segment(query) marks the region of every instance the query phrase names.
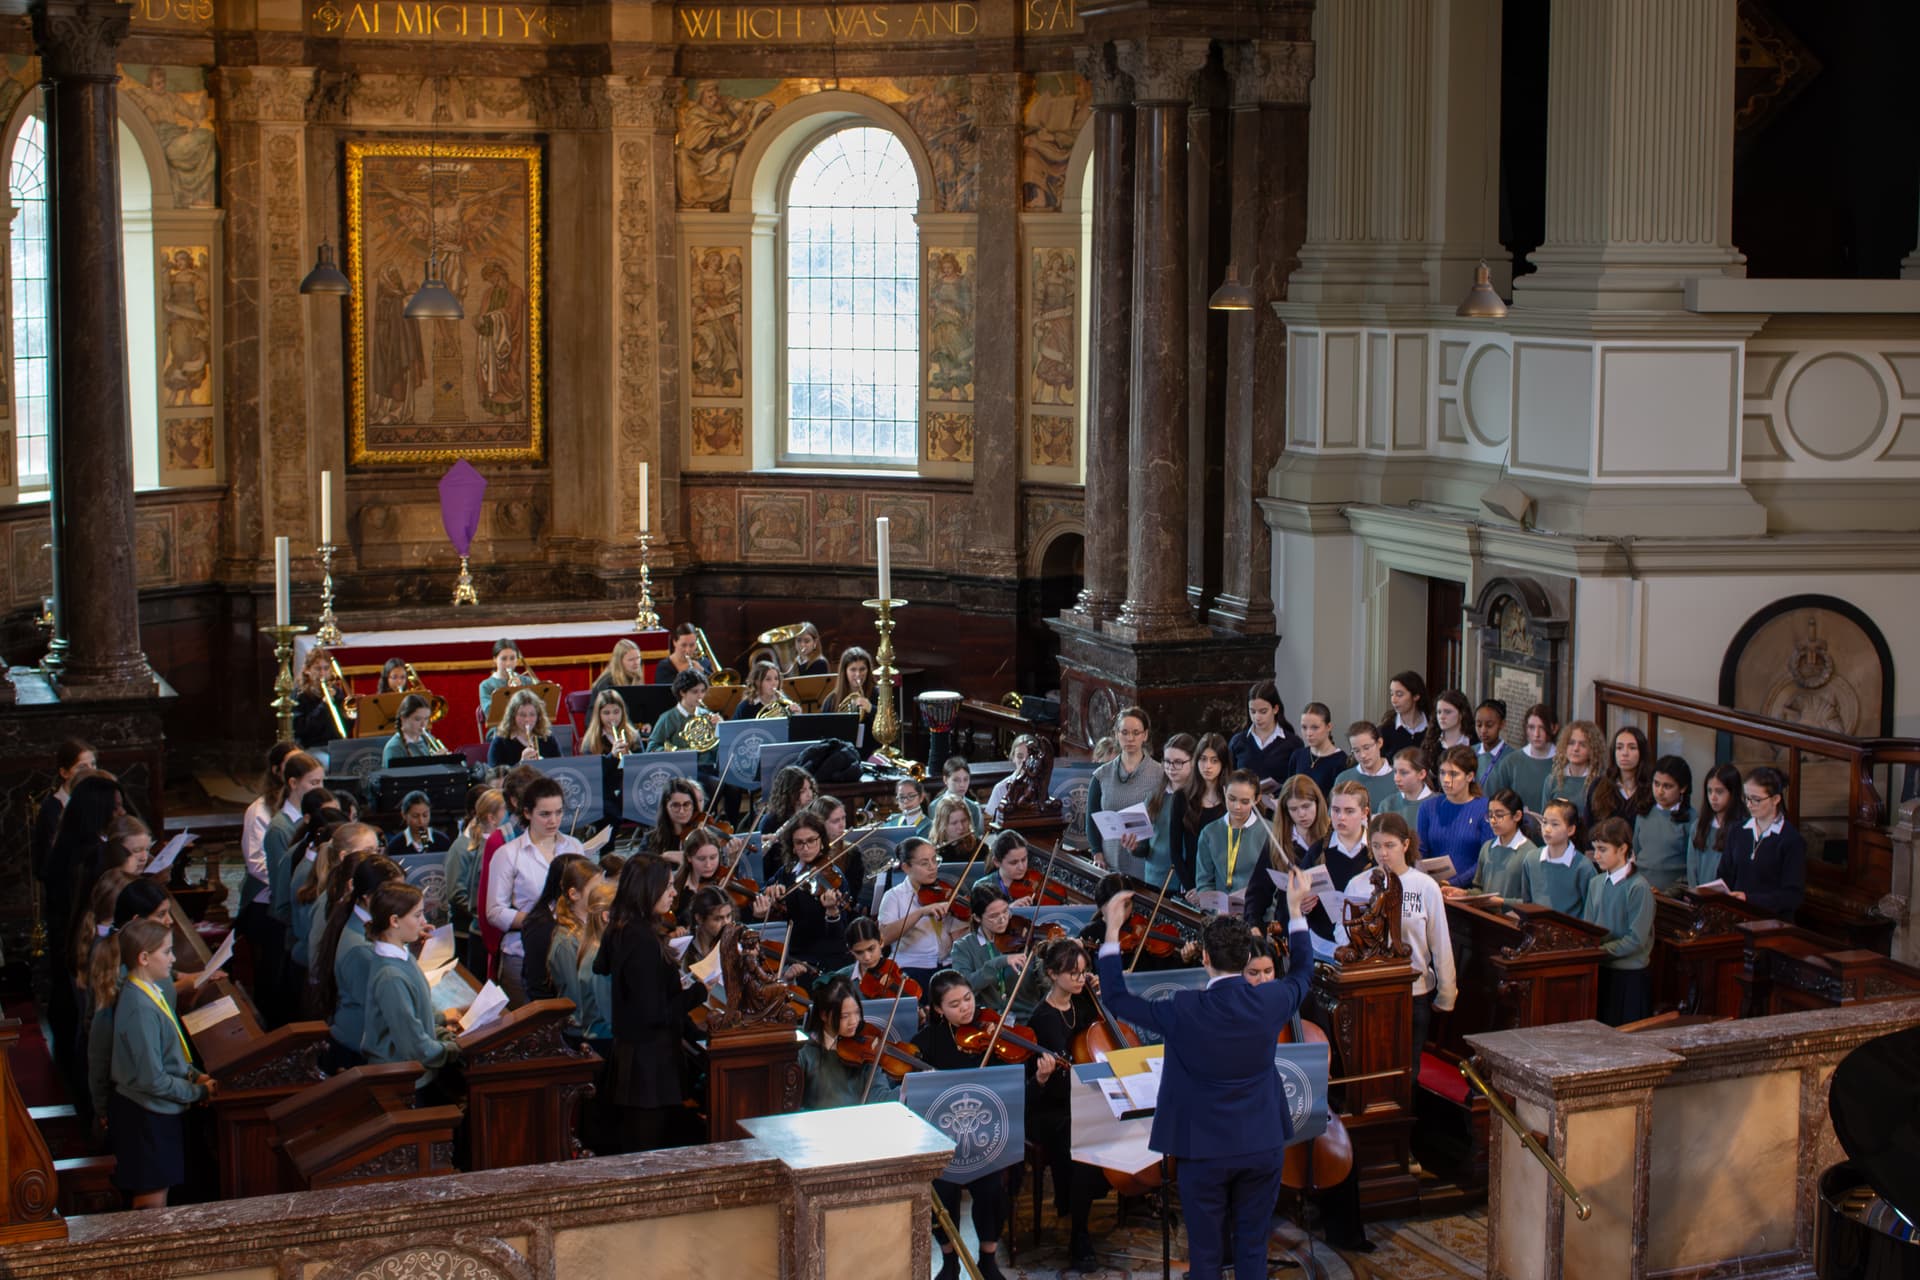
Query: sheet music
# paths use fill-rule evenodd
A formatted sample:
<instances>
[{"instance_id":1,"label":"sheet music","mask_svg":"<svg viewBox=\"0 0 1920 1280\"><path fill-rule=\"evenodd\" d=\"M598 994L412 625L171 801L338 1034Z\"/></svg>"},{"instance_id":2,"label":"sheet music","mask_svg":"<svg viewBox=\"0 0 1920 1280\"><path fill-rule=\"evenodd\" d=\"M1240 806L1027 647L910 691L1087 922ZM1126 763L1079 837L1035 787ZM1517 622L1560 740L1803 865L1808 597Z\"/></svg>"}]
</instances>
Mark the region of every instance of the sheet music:
<instances>
[{"instance_id":1,"label":"sheet music","mask_svg":"<svg viewBox=\"0 0 1920 1280\"><path fill-rule=\"evenodd\" d=\"M1140 841L1150 841L1154 834L1153 822L1143 803L1116 811L1096 811L1091 815L1100 835L1106 840L1119 840L1130 834Z\"/></svg>"},{"instance_id":2,"label":"sheet music","mask_svg":"<svg viewBox=\"0 0 1920 1280\"><path fill-rule=\"evenodd\" d=\"M589 854L594 853L606 845L612 837L613 831L613 826L609 824L582 845L583 852Z\"/></svg>"},{"instance_id":3,"label":"sheet music","mask_svg":"<svg viewBox=\"0 0 1920 1280\"><path fill-rule=\"evenodd\" d=\"M154 875L168 871L184 849L198 839L192 832L183 831L172 838L149 861L143 874Z\"/></svg>"},{"instance_id":4,"label":"sheet music","mask_svg":"<svg viewBox=\"0 0 1920 1280\"><path fill-rule=\"evenodd\" d=\"M1694 893L1728 893L1728 887L1724 879L1716 879L1695 887Z\"/></svg>"},{"instance_id":5,"label":"sheet music","mask_svg":"<svg viewBox=\"0 0 1920 1280\"><path fill-rule=\"evenodd\" d=\"M1308 879L1311 894L1323 896L1331 896L1337 892L1333 886L1329 872L1323 863L1302 870ZM1267 867L1266 872L1276 887L1283 895L1287 887L1287 879L1283 872Z\"/></svg>"},{"instance_id":6,"label":"sheet music","mask_svg":"<svg viewBox=\"0 0 1920 1280\"><path fill-rule=\"evenodd\" d=\"M1212 890L1196 890L1194 896L1194 905L1202 912L1215 915L1228 914L1230 907L1230 901L1228 893Z\"/></svg>"},{"instance_id":7,"label":"sheet music","mask_svg":"<svg viewBox=\"0 0 1920 1280\"><path fill-rule=\"evenodd\" d=\"M1421 859L1417 869L1438 881L1445 881L1451 879L1455 873L1454 863L1449 856Z\"/></svg>"},{"instance_id":8,"label":"sheet music","mask_svg":"<svg viewBox=\"0 0 1920 1280\"><path fill-rule=\"evenodd\" d=\"M429 978L430 986L438 978L441 972L453 966L456 962L451 923L436 928L429 937L418 959L418 965Z\"/></svg>"},{"instance_id":9,"label":"sheet music","mask_svg":"<svg viewBox=\"0 0 1920 1280\"><path fill-rule=\"evenodd\" d=\"M233 955L238 929L230 929L217 950L212 955L206 968L196 977L194 985L196 989L205 983L213 973L223 969Z\"/></svg>"},{"instance_id":10,"label":"sheet music","mask_svg":"<svg viewBox=\"0 0 1920 1280\"><path fill-rule=\"evenodd\" d=\"M229 996L181 1015L181 1025L190 1035L197 1036L212 1027L238 1016L239 1010L233 997Z\"/></svg>"},{"instance_id":11,"label":"sheet music","mask_svg":"<svg viewBox=\"0 0 1920 1280\"><path fill-rule=\"evenodd\" d=\"M462 1033L474 1031L496 1020L507 1009L509 999L504 991L490 979L474 998L466 1013L461 1017L460 1024Z\"/></svg>"}]
</instances>

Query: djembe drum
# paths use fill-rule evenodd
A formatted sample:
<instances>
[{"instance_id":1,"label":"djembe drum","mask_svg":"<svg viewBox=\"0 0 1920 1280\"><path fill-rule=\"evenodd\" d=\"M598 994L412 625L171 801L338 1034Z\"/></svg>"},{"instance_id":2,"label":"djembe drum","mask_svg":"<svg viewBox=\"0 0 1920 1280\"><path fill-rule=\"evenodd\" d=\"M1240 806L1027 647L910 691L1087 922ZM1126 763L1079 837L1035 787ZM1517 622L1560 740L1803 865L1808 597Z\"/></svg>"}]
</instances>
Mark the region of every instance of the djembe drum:
<instances>
[{"instance_id":1,"label":"djembe drum","mask_svg":"<svg viewBox=\"0 0 1920 1280\"><path fill-rule=\"evenodd\" d=\"M960 693L949 691L927 691L918 695L917 702L930 739L928 769L928 778L940 777L942 765L952 752L952 730L963 698Z\"/></svg>"}]
</instances>

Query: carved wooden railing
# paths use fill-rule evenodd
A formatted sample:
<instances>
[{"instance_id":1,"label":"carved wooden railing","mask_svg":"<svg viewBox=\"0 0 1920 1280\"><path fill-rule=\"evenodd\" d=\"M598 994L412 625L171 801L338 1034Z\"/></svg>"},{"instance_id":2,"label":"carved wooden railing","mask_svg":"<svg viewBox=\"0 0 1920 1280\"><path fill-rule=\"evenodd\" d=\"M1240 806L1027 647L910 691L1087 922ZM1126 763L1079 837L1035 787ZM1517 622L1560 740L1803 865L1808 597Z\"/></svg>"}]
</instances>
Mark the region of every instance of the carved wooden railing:
<instances>
[{"instance_id":1,"label":"carved wooden railing","mask_svg":"<svg viewBox=\"0 0 1920 1280\"><path fill-rule=\"evenodd\" d=\"M1816 929L1885 952L1906 904L1893 902L1893 859L1888 798L1895 769L1905 766L1905 790L1911 790L1920 776L1920 739L1852 736L1609 681L1595 681L1596 719L1608 735L1626 723L1638 723L1658 751L1662 722L1700 728L1717 734L1715 763L1727 759L1727 735L1778 748L1782 753L1781 771L1786 780L1786 812L1789 820L1800 826L1804 756L1845 764L1847 773L1846 857L1844 865L1810 855L1807 867L1807 898L1799 918ZM1889 785L1876 784L1875 772L1883 772ZM1698 784L1701 761L1693 760Z\"/></svg>"}]
</instances>

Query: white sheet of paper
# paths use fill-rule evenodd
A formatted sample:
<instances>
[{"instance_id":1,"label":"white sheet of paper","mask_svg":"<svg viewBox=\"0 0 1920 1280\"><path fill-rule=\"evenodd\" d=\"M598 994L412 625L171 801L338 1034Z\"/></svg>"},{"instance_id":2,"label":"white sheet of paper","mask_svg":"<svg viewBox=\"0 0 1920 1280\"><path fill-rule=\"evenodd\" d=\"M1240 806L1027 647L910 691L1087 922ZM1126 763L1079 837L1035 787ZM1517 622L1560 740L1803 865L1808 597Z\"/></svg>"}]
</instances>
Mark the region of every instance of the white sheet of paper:
<instances>
[{"instance_id":1,"label":"white sheet of paper","mask_svg":"<svg viewBox=\"0 0 1920 1280\"><path fill-rule=\"evenodd\" d=\"M1104 840L1119 840L1130 834L1142 841L1150 841L1154 833L1153 822L1143 803L1117 811L1095 811L1092 816L1097 829Z\"/></svg>"},{"instance_id":2,"label":"white sheet of paper","mask_svg":"<svg viewBox=\"0 0 1920 1280\"><path fill-rule=\"evenodd\" d=\"M1437 881L1445 881L1451 879L1455 873L1455 868L1451 857L1442 856L1433 858L1422 859L1417 868Z\"/></svg>"},{"instance_id":3,"label":"white sheet of paper","mask_svg":"<svg viewBox=\"0 0 1920 1280\"><path fill-rule=\"evenodd\" d=\"M1113 1117L1117 1119L1135 1107L1125 1087L1118 1077L1107 1077L1098 1082L1103 1097Z\"/></svg>"},{"instance_id":4,"label":"white sheet of paper","mask_svg":"<svg viewBox=\"0 0 1920 1280\"><path fill-rule=\"evenodd\" d=\"M1194 905L1203 912L1210 914L1227 914L1230 904L1229 895L1224 892L1212 890L1200 890L1195 892Z\"/></svg>"},{"instance_id":5,"label":"white sheet of paper","mask_svg":"<svg viewBox=\"0 0 1920 1280\"><path fill-rule=\"evenodd\" d=\"M1149 1070L1117 1077L1131 1103L1132 1110L1157 1108L1157 1097L1162 1076L1158 1071Z\"/></svg>"},{"instance_id":6,"label":"white sheet of paper","mask_svg":"<svg viewBox=\"0 0 1920 1280\"><path fill-rule=\"evenodd\" d=\"M1728 887L1723 879L1717 879L1697 886L1693 892L1700 893L1728 893Z\"/></svg>"},{"instance_id":7,"label":"white sheet of paper","mask_svg":"<svg viewBox=\"0 0 1920 1280\"><path fill-rule=\"evenodd\" d=\"M1335 893L1330 874L1324 864L1318 864L1303 870L1309 881L1311 894L1327 896ZM1274 885L1284 894L1287 886L1287 878L1284 873L1268 867L1265 872L1271 879Z\"/></svg>"},{"instance_id":8,"label":"white sheet of paper","mask_svg":"<svg viewBox=\"0 0 1920 1280\"><path fill-rule=\"evenodd\" d=\"M589 854L593 853L605 846L609 841L613 833L613 828L610 824L590 839L583 843L582 848L583 852Z\"/></svg>"},{"instance_id":9,"label":"white sheet of paper","mask_svg":"<svg viewBox=\"0 0 1920 1280\"><path fill-rule=\"evenodd\" d=\"M234 999L229 996L188 1012L181 1016L181 1024L188 1033L195 1036L220 1023L238 1016L239 1011Z\"/></svg>"},{"instance_id":10,"label":"white sheet of paper","mask_svg":"<svg viewBox=\"0 0 1920 1280\"><path fill-rule=\"evenodd\" d=\"M432 975L454 963L456 958L454 949L452 925L448 923L435 929L430 935L418 958L419 967L428 974Z\"/></svg>"},{"instance_id":11,"label":"white sheet of paper","mask_svg":"<svg viewBox=\"0 0 1920 1280\"><path fill-rule=\"evenodd\" d=\"M692 934L688 934L669 939L669 946L677 957L683 957L692 940Z\"/></svg>"},{"instance_id":12,"label":"white sheet of paper","mask_svg":"<svg viewBox=\"0 0 1920 1280\"><path fill-rule=\"evenodd\" d=\"M168 841L159 852L152 856L143 874L152 875L168 871L184 849L196 840L197 836L190 832L181 832Z\"/></svg>"},{"instance_id":13,"label":"white sheet of paper","mask_svg":"<svg viewBox=\"0 0 1920 1280\"><path fill-rule=\"evenodd\" d=\"M497 1019L507 1008L509 1000L505 992L495 983L489 980L475 997L460 1023L462 1032L470 1032L484 1026Z\"/></svg>"},{"instance_id":14,"label":"white sheet of paper","mask_svg":"<svg viewBox=\"0 0 1920 1280\"><path fill-rule=\"evenodd\" d=\"M719 951L716 947L705 956L688 967L689 971L704 984L711 986L720 975L720 958Z\"/></svg>"},{"instance_id":15,"label":"white sheet of paper","mask_svg":"<svg viewBox=\"0 0 1920 1280\"><path fill-rule=\"evenodd\" d=\"M196 988L202 985L212 973L222 969L230 961L234 951L237 929L231 929L211 957L207 966L197 977L194 984Z\"/></svg>"}]
</instances>

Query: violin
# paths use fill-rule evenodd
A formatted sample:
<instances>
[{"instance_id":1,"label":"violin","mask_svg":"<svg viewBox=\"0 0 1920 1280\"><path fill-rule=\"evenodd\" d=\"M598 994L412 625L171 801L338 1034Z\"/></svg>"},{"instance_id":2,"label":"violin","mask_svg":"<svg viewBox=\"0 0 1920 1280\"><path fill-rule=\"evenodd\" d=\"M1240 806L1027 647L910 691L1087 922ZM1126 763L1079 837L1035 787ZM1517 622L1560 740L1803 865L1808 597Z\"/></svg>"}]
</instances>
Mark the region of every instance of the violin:
<instances>
[{"instance_id":1,"label":"violin","mask_svg":"<svg viewBox=\"0 0 1920 1280\"><path fill-rule=\"evenodd\" d=\"M927 906L945 905L949 907L949 918L961 921L970 921L970 907L959 899L958 886L945 880L937 880L933 885L921 888L917 892L917 900L920 905Z\"/></svg>"},{"instance_id":2,"label":"violin","mask_svg":"<svg viewBox=\"0 0 1920 1280\"><path fill-rule=\"evenodd\" d=\"M1135 910L1123 926L1118 941L1122 954L1130 957L1144 945L1146 954L1163 958L1177 955L1184 944L1177 928L1172 923L1162 922L1149 925L1148 916Z\"/></svg>"},{"instance_id":3,"label":"violin","mask_svg":"<svg viewBox=\"0 0 1920 1280\"><path fill-rule=\"evenodd\" d=\"M934 1070L927 1062L912 1053L913 1045L902 1042L884 1042L878 1028L869 1023L863 1023L856 1035L839 1037L835 1045L835 1052L840 1059L849 1065L871 1067L877 1059L881 1069L896 1082L911 1070Z\"/></svg>"},{"instance_id":4,"label":"violin","mask_svg":"<svg viewBox=\"0 0 1920 1280\"><path fill-rule=\"evenodd\" d=\"M712 814L710 810L697 809L687 830L703 827L730 836L736 834L732 824Z\"/></svg>"},{"instance_id":5,"label":"violin","mask_svg":"<svg viewBox=\"0 0 1920 1280\"><path fill-rule=\"evenodd\" d=\"M950 1028L956 1047L966 1053L986 1053L990 1043L994 1059L1007 1064L1023 1063L1034 1057L1049 1057L1063 1063L1061 1056L1046 1049L1023 1032L1016 1021L1002 1018L991 1010L982 1008L977 1011L974 1021L963 1027Z\"/></svg>"},{"instance_id":6,"label":"violin","mask_svg":"<svg viewBox=\"0 0 1920 1280\"><path fill-rule=\"evenodd\" d=\"M1015 881L1006 884L1006 890L1010 900L1017 901L1022 898L1030 899L1031 905L1064 905L1068 900L1063 887L1044 876L1030 869Z\"/></svg>"},{"instance_id":7,"label":"violin","mask_svg":"<svg viewBox=\"0 0 1920 1280\"><path fill-rule=\"evenodd\" d=\"M1030 947L1049 943L1069 935L1069 931L1057 921L1040 926L1036 939L1034 932L1034 922L1027 917L1015 916L1009 920L1006 930L991 939L998 952L1010 955L1028 951Z\"/></svg>"},{"instance_id":8,"label":"violin","mask_svg":"<svg viewBox=\"0 0 1920 1280\"><path fill-rule=\"evenodd\" d=\"M881 964L861 974L858 989L863 999L883 999L899 997L914 999L919 999L922 993L919 983L906 975L892 958L882 958Z\"/></svg>"}]
</instances>

